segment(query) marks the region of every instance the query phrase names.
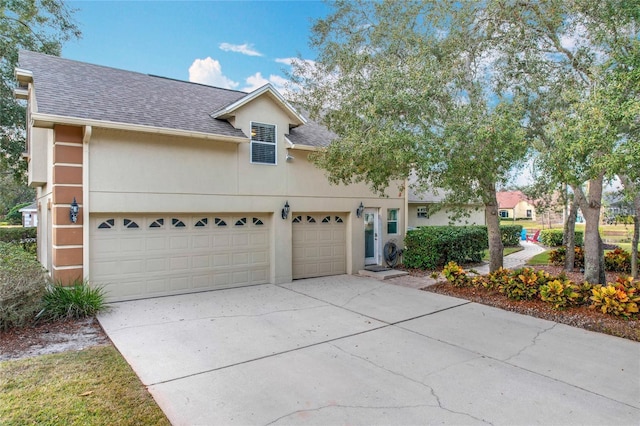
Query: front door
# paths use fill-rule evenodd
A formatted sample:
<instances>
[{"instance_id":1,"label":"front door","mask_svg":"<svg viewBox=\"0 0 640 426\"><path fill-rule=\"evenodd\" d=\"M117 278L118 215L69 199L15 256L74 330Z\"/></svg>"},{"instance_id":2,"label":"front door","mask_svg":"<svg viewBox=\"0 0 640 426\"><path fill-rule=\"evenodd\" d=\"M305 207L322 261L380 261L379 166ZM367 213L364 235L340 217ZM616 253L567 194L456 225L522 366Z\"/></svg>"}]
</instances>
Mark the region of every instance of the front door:
<instances>
[{"instance_id":1,"label":"front door","mask_svg":"<svg viewBox=\"0 0 640 426\"><path fill-rule=\"evenodd\" d=\"M365 238L365 265L379 264L379 217L377 209L365 209L364 216Z\"/></svg>"}]
</instances>

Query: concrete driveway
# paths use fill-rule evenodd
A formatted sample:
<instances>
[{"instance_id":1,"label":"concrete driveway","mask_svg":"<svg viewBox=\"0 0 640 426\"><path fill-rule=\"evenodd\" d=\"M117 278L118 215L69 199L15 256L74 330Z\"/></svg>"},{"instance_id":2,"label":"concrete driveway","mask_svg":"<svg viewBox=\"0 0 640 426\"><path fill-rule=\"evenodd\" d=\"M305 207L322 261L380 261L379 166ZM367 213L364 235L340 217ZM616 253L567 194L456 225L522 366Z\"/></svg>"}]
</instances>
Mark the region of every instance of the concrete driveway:
<instances>
[{"instance_id":1,"label":"concrete driveway","mask_svg":"<svg viewBox=\"0 0 640 426\"><path fill-rule=\"evenodd\" d=\"M264 285L186 295L117 303L111 312L98 316L100 323L174 425L395 424L637 424L640 417L640 344L630 341L512 313L458 299L388 284L372 279L345 275L296 281L285 285Z\"/></svg>"}]
</instances>

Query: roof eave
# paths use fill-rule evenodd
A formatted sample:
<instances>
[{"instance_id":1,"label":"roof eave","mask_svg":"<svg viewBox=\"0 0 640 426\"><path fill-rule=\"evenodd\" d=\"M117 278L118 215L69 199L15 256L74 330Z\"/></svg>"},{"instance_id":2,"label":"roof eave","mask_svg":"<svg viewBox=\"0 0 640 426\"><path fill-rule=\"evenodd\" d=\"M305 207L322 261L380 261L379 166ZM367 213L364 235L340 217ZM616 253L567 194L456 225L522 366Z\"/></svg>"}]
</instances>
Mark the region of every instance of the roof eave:
<instances>
[{"instance_id":1,"label":"roof eave","mask_svg":"<svg viewBox=\"0 0 640 426\"><path fill-rule=\"evenodd\" d=\"M153 126L99 120L40 113L31 113L34 127L51 127L55 124L61 124L81 126L88 126L118 130L124 130L149 133L162 134L174 136L196 138L202 139L236 143L249 143L249 138L243 137L224 135L179 129L166 128Z\"/></svg>"},{"instance_id":2,"label":"roof eave","mask_svg":"<svg viewBox=\"0 0 640 426\"><path fill-rule=\"evenodd\" d=\"M306 151L318 151L322 148L320 147L308 145L295 144L285 137L286 142L287 144L286 149L290 149Z\"/></svg>"}]
</instances>

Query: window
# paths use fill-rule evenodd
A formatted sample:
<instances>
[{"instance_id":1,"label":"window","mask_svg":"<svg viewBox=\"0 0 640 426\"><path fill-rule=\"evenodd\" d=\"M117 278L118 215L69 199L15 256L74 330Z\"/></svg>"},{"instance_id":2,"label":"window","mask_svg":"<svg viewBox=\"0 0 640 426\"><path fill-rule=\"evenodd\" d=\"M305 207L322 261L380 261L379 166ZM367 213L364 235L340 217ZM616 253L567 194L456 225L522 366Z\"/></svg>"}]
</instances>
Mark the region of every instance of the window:
<instances>
[{"instance_id":1,"label":"window","mask_svg":"<svg viewBox=\"0 0 640 426\"><path fill-rule=\"evenodd\" d=\"M420 218L429 218L429 215L427 206L418 206L417 209L417 217Z\"/></svg>"},{"instance_id":2,"label":"window","mask_svg":"<svg viewBox=\"0 0 640 426\"><path fill-rule=\"evenodd\" d=\"M149 228L162 228L164 225L164 220L163 218L159 218L152 222L149 226Z\"/></svg>"},{"instance_id":3,"label":"window","mask_svg":"<svg viewBox=\"0 0 640 426\"><path fill-rule=\"evenodd\" d=\"M216 217L214 220L216 226L220 227L224 227L228 225L226 223L223 219L219 218Z\"/></svg>"},{"instance_id":4,"label":"window","mask_svg":"<svg viewBox=\"0 0 640 426\"><path fill-rule=\"evenodd\" d=\"M527 211L526 209L526 217L528 218L532 218L532 210L528 209Z\"/></svg>"},{"instance_id":5,"label":"window","mask_svg":"<svg viewBox=\"0 0 640 426\"><path fill-rule=\"evenodd\" d=\"M245 217L246 218L242 218L238 219L235 223L235 226L245 226L247 222L247 218Z\"/></svg>"},{"instance_id":6,"label":"window","mask_svg":"<svg viewBox=\"0 0 640 426\"><path fill-rule=\"evenodd\" d=\"M172 226L175 228L181 228L185 227L185 226L184 222L179 219L175 218L172 218Z\"/></svg>"},{"instance_id":7,"label":"window","mask_svg":"<svg viewBox=\"0 0 640 426\"><path fill-rule=\"evenodd\" d=\"M98 227L98 229L110 229L114 227L115 225L115 219L108 219L100 224Z\"/></svg>"},{"instance_id":8,"label":"window","mask_svg":"<svg viewBox=\"0 0 640 426\"><path fill-rule=\"evenodd\" d=\"M502 218L506 218L510 217L508 215L508 211L504 210L500 210L499 213L500 217Z\"/></svg>"},{"instance_id":9,"label":"window","mask_svg":"<svg viewBox=\"0 0 640 426\"><path fill-rule=\"evenodd\" d=\"M207 227L208 223L208 218L202 218L195 223L195 227Z\"/></svg>"},{"instance_id":10,"label":"window","mask_svg":"<svg viewBox=\"0 0 640 426\"><path fill-rule=\"evenodd\" d=\"M123 218L123 224L125 228L130 228L128 229L135 228L139 228L139 227L136 222L133 221L125 218L124 220Z\"/></svg>"},{"instance_id":11,"label":"window","mask_svg":"<svg viewBox=\"0 0 640 426\"><path fill-rule=\"evenodd\" d=\"M398 232L398 209L388 209L387 212L387 233L390 234L397 234Z\"/></svg>"},{"instance_id":12,"label":"window","mask_svg":"<svg viewBox=\"0 0 640 426\"><path fill-rule=\"evenodd\" d=\"M276 130L275 125L256 123L251 123L251 163L268 164L276 164Z\"/></svg>"}]
</instances>

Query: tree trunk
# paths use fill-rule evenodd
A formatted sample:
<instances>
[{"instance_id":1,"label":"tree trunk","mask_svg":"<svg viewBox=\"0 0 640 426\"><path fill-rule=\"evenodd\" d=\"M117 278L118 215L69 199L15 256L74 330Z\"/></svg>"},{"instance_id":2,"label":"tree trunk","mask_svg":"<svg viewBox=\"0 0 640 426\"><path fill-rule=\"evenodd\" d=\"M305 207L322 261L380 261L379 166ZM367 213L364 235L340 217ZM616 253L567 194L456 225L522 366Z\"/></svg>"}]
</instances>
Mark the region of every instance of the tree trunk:
<instances>
[{"instance_id":1,"label":"tree trunk","mask_svg":"<svg viewBox=\"0 0 640 426\"><path fill-rule=\"evenodd\" d=\"M498 204L496 194L495 185L492 185L491 189L487 193L489 201L485 203L485 219L488 231L490 262L490 272L494 272L503 266L503 248L500 229L500 220L498 212Z\"/></svg>"},{"instance_id":2,"label":"tree trunk","mask_svg":"<svg viewBox=\"0 0 640 426\"><path fill-rule=\"evenodd\" d=\"M564 225L563 240L566 252L564 268L565 271L570 272L574 271L575 261L575 225L577 217L578 207L577 199L575 196L572 202Z\"/></svg>"},{"instance_id":3,"label":"tree trunk","mask_svg":"<svg viewBox=\"0 0 640 426\"><path fill-rule=\"evenodd\" d=\"M588 196L585 197L584 193L580 187L576 186L572 186L574 193L578 195L578 201L585 219L584 249L585 257L585 263L584 280L594 284L598 283L602 284L606 284L604 274L604 268L601 268L601 257L603 257L601 239L599 233L599 225L601 204L603 185L603 174L598 177L588 181Z\"/></svg>"},{"instance_id":4,"label":"tree trunk","mask_svg":"<svg viewBox=\"0 0 640 426\"><path fill-rule=\"evenodd\" d=\"M635 208L635 213L633 217L634 225L634 231L632 240L631 255L631 274L635 279L639 279L638 268L638 247L640 236L640 220L639 216L640 212L640 196L636 197Z\"/></svg>"},{"instance_id":5,"label":"tree trunk","mask_svg":"<svg viewBox=\"0 0 640 426\"><path fill-rule=\"evenodd\" d=\"M638 188L636 184L625 175L619 175L620 179L624 186L626 192L633 194L633 222L634 228L631 246L631 276L637 279L639 277L638 272L638 246L640 238L640 188Z\"/></svg>"}]
</instances>

